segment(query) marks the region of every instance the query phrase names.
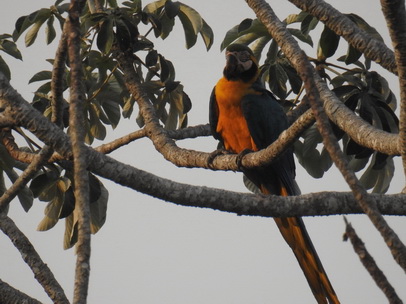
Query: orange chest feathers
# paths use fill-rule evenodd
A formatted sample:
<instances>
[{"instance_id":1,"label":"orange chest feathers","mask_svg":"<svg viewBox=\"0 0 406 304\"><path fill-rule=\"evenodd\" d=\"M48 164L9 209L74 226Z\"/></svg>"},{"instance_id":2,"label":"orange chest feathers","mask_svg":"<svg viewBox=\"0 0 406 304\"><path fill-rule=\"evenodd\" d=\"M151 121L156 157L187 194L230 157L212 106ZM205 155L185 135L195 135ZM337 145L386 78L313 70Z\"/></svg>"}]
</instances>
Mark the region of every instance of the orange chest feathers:
<instances>
[{"instance_id":1,"label":"orange chest feathers","mask_svg":"<svg viewBox=\"0 0 406 304\"><path fill-rule=\"evenodd\" d=\"M238 81L230 81L225 78L221 78L218 82L215 88L215 94L218 107L218 119L216 131L221 135L224 143L225 149L238 153L246 149L257 150L257 148L250 134L247 124L242 111L241 102L242 99L245 95L255 93L251 88L251 83L246 83Z\"/></svg>"}]
</instances>

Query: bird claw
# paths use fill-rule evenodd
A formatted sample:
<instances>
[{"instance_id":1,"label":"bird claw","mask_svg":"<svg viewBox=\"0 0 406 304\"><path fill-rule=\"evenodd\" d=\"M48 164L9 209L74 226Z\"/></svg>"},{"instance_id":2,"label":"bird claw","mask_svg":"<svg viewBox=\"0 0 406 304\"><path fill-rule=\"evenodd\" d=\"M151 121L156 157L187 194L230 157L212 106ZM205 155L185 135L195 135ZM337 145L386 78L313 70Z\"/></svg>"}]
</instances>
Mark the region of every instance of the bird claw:
<instances>
[{"instance_id":1,"label":"bird claw","mask_svg":"<svg viewBox=\"0 0 406 304\"><path fill-rule=\"evenodd\" d=\"M243 157L248 154L254 152L253 150L249 149L245 149L242 151L237 155L236 164L239 170L239 171L243 171L243 167L242 162Z\"/></svg>"},{"instance_id":2,"label":"bird claw","mask_svg":"<svg viewBox=\"0 0 406 304\"><path fill-rule=\"evenodd\" d=\"M210 153L209 158L208 156L207 164L209 168L213 168L213 163L215 158L220 155L225 155L230 153L230 152L224 149L220 148Z\"/></svg>"}]
</instances>

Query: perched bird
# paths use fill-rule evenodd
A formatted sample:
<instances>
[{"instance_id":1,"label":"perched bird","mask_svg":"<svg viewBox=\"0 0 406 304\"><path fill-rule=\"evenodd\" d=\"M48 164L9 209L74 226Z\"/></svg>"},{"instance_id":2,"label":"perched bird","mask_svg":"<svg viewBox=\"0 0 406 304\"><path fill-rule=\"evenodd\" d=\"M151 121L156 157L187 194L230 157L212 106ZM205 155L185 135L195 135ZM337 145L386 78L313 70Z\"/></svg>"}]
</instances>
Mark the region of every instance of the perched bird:
<instances>
[{"instance_id":1,"label":"perched bird","mask_svg":"<svg viewBox=\"0 0 406 304\"><path fill-rule=\"evenodd\" d=\"M288 126L287 120L283 109L273 95L262 86L259 79L259 68L257 60L249 47L239 44L232 44L226 50L226 65L223 72L223 76L217 83L212 93L210 103L210 124L213 136L220 141L226 150L241 155L247 151L255 151L265 148L275 141L278 137ZM340 303L325 272L301 218L295 217L274 219L282 235L293 251L302 269L310 287L318 303ZM241 168L244 174L262 193L285 196L292 195L299 195L300 191L295 181L295 167L292 149L288 149L268 166L254 168Z\"/></svg>"}]
</instances>

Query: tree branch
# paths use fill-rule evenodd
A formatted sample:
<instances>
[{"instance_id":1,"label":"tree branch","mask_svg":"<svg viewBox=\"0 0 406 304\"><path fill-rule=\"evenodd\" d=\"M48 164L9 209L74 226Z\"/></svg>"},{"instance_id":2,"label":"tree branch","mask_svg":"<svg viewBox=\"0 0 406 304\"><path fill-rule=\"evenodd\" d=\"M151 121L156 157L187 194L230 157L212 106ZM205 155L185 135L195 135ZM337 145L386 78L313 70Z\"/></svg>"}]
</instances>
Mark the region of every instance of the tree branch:
<instances>
[{"instance_id":1,"label":"tree branch","mask_svg":"<svg viewBox=\"0 0 406 304\"><path fill-rule=\"evenodd\" d=\"M333 161L342 174L360 205L363 210L368 216L374 225L381 234L390 250L394 258L402 268L406 271L406 248L397 235L389 226L377 208L376 202L366 191L362 186L354 173L349 167L348 162L340 148L337 140L333 133L326 114L323 108L314 78L312 77L315 73L314 69L304 52L300 48L296 40L290 35L285 26L277 17L270 6L264 0L247 0L248 5L253 9L259 19L265 26L298 73L302 79L314 114L316 118L318 129L323 138L323 142Z\"/></svg>"},{"instance_id":2,"label":"tree branch","mask_svg":"<svg viewBox=\"0 0 406 304\"><path fill-rule=\"evenodd\" d=\"M30 297L24 293L14 288L5 282L1 280L0 281L0 303L7 304L19 303L30 304L42 304L42 303L35 299Z\"/></svg>"},{"instance_id":3,"label":"tree branch","mask_svg":"<svg viewBox=\"0 0 406 304\"><path fill-rule=\"evenodd\" d=\"M391 1L385 0L381 0L382 10L386 20L394 49L396 62L398 68L398 72L400 89L400 95L401 99L400 104L399 140L400 150L403 162L404 173L406 177L406 17L405 4L404 0L395 0ZM406 193L406 185L402 191Z\"/></svg>"},{"instance_id":4,"label":"tree branch","mask_svg":"<svg viewBox=\"0 0 406 304\"><path fill-rule=\"evenodd\" d=\"M78 225L78 238L76 250L77 255L75 275L74 298L72 303L86 303L88 291L90 271L90 259L91 249L90 242L91 238L90 219L89 192L89 176L87 170L87 166L88 162L87 158L88 152L84 143L85 135L85 129L82 127L85 121L84 114L84 103L86 99L82 85L83 80L81 59L80 54L81 37L80 22L79 20L81 12L85 4L85 0L72 0L69 10L68 25L68 50L70 66L71 70L70 105L69 111L70 115L69 124L71 130L70 135L72 145L73 159L73 167L75 206L74 214L77 215Z\"/></svg>"},{"instance_id":5,"label":"tree branch","mask_svg":"<svg viewBox=\"0 0 406 304\"><path fill-rule=\"evenodd\" d=\"M63 126L63 105L64 101L63 94L64 87L65 65L67 58L68 53L67 48L67 40L68 22L65 22L62 33L61 37L55 57L55 60L53 64L51 84L51 100L52 114L51 121L59 126Z\"/></svg>"},{"instance_id":6,"label":"tree branch","mask_svg":"<svg viewBox=\"0 0 406 304\"><path fill-rule=\"evenodd\" d=\"M370 59L381 65L385 69L395 74L397 73L395 59L393 52L382 42L376 39L358 27L347 17L330 5L322 0L288 0L302 10L307 12L317 18L338 35L342 37L353 47Z\"/></svg>"},{"instance_id":7,"label":"tree branch","mask_svg":"<svg viewBox=\"0 0 406 304\"><path fill-rule=\"evenodd\" d=\"M20 252L23 259L31 269L36 279L41 285L50 298L56 303L69 303L69 302L62 288L56 280L53 274L46 264L42 260L26 236L22 233L11 219L4 214L0 214L0 228L4 234L8 236L14 245Z\"/></svg>"},{"instance_id":8,"label":"tree branch","mask_svg":"<svg viewBox=\"0 0 406 304\"><path fill-rule=\"evenodd\" d=\"M264 197L251 194L245 194L222 190L179 183L165 179L122 163L92 149L88 148L89 170L100 176L145 194L170 202L181 205L215 209L223 211L236 213L241 215L274 216L278 217L324 215L360 213L361 209L357 206L353 197L347 193L337 193L331 192L325 193L304 195L296 197ZM51 147L66 159L72 159L70 139L64 132L35 109L11 88L5 78L0 77L0 108L5 109L0 115L0 126L3 121L10 121L16 125L20 125L29 130L42 141ZM377 202L379 209L383 214L406 215L405 195L371 195Z\"/></svg>"},{"instance_id":9,"label":"tree branch","mask_svg":"<svg viewBox=\"0 0 406 304\"><path fill-rule=\"evenodd\" d=\"M104 154L108 154L114 151L123 146L128 144L133 141L147 136L146 129L141 129L116 139L109 143L100 145L94 149ZM192 126L176 130L168 130L167 135L169 138L179 140L189 138L195 138L203 136L211 136L211 132L208 124L204 124L206 125L202 125Z\"/></svg>"},{"instance_id":10,"label":"tree branch","mask_svg":"<svg viewBox=\"0 0 406 304\"><path fill-rule=\"evenodd\" d=\"M397 294L395 290L389 282L384 274L377 265L374 259L367 250L363 241L359 238L351 224L347 220L344 216L344 220L346 225L346 230L344 236L345 242L349 238L357 255L359 256L360 260L377 285L383 292L389 301L389 303L395 304L399 304L403 303Z\"/></svg>"}]
</instances>

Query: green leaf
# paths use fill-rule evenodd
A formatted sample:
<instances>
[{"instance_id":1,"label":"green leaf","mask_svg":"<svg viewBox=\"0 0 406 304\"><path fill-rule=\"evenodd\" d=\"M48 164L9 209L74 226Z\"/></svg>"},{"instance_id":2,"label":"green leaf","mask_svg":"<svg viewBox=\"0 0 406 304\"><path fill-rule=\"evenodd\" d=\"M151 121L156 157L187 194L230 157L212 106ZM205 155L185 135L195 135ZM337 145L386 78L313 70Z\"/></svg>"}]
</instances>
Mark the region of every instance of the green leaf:
<instances>
[{"instance_id":1,"label":"green leaf","mask_svg":"<svg viewBox=\"0 0 406 304\"><path fill-rule=\"evenodd\" d=\"M288 25L294 23L303 22L303 20L310 14L306 13L308 12L302 11L298 14L291 14L286 18L285 18L284 22Z\"/></svg>"},{"instance_id":2,"label":"green leaf","mask_svg":"<svg viewBox=\"0 0 406 304\"><path fill-rule=\"evenodd\" d=\"M28 83L31 83L39 81L50 80L52 77L52 72L50 71L45 71L45 70L37 73L30 79Z\"/></svg>"},{"instance_id":3,"label":"green leaf","mask_svg":"<svg viewBox=\"0 0 406 304\"><path fill-rule=\"evenodd\" d=\"M362 53L360 52L350 45L349 45L347 50L347 54L344 61L347 65L354 63L361 57Z\"/></svg>"},{"instance_id":4,"label":"green leaf","mask_svg":"<svg viewBox=\"0 0 406 304\"><path fill-rule=\"evenodd\" d=\"M38 32L45 20L40 20L33 25L27 33L25 37L25 43L26 47L28 47L32 45L35 41L37 37Z\"/></svg>"},{"instance_id":5,"label":"green leaf","mask_svg":"<svg viewBox=\"0 0 406 304\"><path fill-rule=\"evenodd\" d=\"M251 26L253 22L253 19L249 18L244 19L240 24L239 24L237 29L238 33L243 32L249 29Z\"/></svg>"},{"instance_id":6,"label":"green leaf","mask_svg":"<svg viewBox=\"0 0 406 304\"><path fill-rule=\"evenodd\" d=\"M387 163L385 167L384 168L380 170L380 175L379 173L378 179L373 190L374 193L386 193L389 187L394 175L395 168L394 164L393 159L391 156L387 161Z\"/></svg>"},{"instance_id":7,"label":"green leaf","mask_svg":"<svg viewBox=\"0 0 406 304\"><path fill-rule=\"evenodd\" d=\"M171 18L173 19L169 18L166 14L163 14L159 20L160 22L160 26L159 35L162 39L166 39L172 31L175 23L175 19Z\"/></svg>"},{"instance_id":8,"label":"green leaf","mask_svg":"<svg viewBox=\"0 0 406 304\"><path fill-rule=\"evenodd\" d=\"M113 22L111 18L107 18L109 19L104 20L100 27L100 30L97 37L97 46L100 51L104 54L105 54L109 53L113 44L114 40Z\"/></svg>"},{"instance_id":9,"label":"green leaf","mask_svg":"<svg viewBox=\"0 0 406 304\"><path fill-rule=\"evenodd\" d=\"M0 49L9 55L17 59L22 60L22 56L20 51L18 50L17 46L14 42L7 40L0 40Z\"/></svg>"},{"instance_id":10,"label":"green leaf","mask_svg":"<svg viewBox=\"0 0 406 304\"><path fill-rule=\"evenodd\" d=\"M29 23L33 23L32 27L30 29L26 34L25 39L25 44L27 47L33 44L35 41L39 30L43 24L52 14L51 10L49 9L41 9L29 15L27 19ZM24 29L24 24L23 27Z\"/></svg>"},{"instance_id":11,"label":"green leaf","mask_svg":"<svg viewBox=\"0 0 406 304\"><path fill-rule=\"evenodd\" d=\"M199 32L200 32L203 26L203 20L199 13L197 11L190 7L182 3L180 4L179 13L181 13L179 16L183 14L190 22L193 28L193 30L196 36Z\"/></svg>"},{"instance_id":12,"label":"green leaf","mask_svg":"<svg viewBox=\"0 0 406 304\"><path fill-rule=\"evenodd\" d=\"M254 57L257 58L258 61L260 61L263 50L267 44L271 41L272 37L268 36L264 36L254 41L250 47L252 50L254 54Z\"/></svg>"},{"instance_id":13,"label":"green leaf","mask_svg":"<svg viewBox=\"0 0 406 304\"><path fill-rule=\"evenodd\" d=\"M15 24L15 29L13 33L13 40L15 41L19 40L18 39L21 35L27 28L33 24L32 20L31 22L28 15L25 16L22 16L18 18Z\"/></svg>"},{"instance_id":14,"label":"green leaf","mask_svg":"<svg viewBox=\"0 0 406 304\"><path fill-rule=\"evenodd\" d=\"M325 25L319 41L319 46L321 50L321 51L325 58L329 58L329 57L333 56L336 51L337 50L340 38L338 35L326 26Z\"/></svg>"},{"instance_id":15,"label":"green leaf","mask_svg":"<svg viewBox=\"0 0 406 304\"><path fill-rule=\"evenodd\" d=\"M296 94L298 94L299 93L302 86L302 80L295 70L290 64L287 60L280 63L286 73L288 80L293 92Z\"/></svg>"},{"instance_id":16,"label":"green leaf","mask_svg":"<svg viewBox=\"0 0 406 304\"><path fill-rule=\"evenodd\" d=\"M58 221L64 203L64 199L65 193L70 185L70 180L66 178L62 177L55 183L56 191L55 195L50 203L46 206L45 211L45 216L39 224L37 228L38 231L45 231L53 228Z\"/></svg>"},{"instance_id":17,"label":"green leaf","mask_svg":"<svg viewBox=\"0 0 406 304\"><path fill-rule=\"evenodd\" d=\"M78 234L78 225L77 218L76 220L73 213L65 219L65 229L63 247L65 250L70 248L77 242Z\"/></svg>"},{"instance_id":18,"label":"green leaf","mask_svg":"<svg viewBox=\"0 0 406 304\"><path fill-rule=\"evenodd\" d=\"M193 9L185 4L181 4L178 16L183 26L185 35L186 44L186 48L188 49L195 45L197 40L197 36L203 26L203 21L200 15Z\"/></svg>"},{"instance_id":19,"label":"green leaf","mask_svg":"<svg viewBox=\"0 0 406 304\"><path fill-rule=\"evenodd\" d=\"M167 0L165 4L165 12L167 16L171 19L175 18L178 14L180 9L180 5L181 5L178 1L172 2L171 0Z\"/></svg>"},{"instance_id":20,"label":"green leaf","mask_svg":"<svg viewBox=\"0 0 406 304\"><path fill-rule=\"evenodd\" d=\"M9 68L7 64L1 56L0 57L0 72L4 74L4 75L9 81L11 78L11 73Z\"/></svg>"},{"instance_id":21,"label":"green leaf","mask_svg":"<svg viewBox=\"0 0 406 304\"><path fill-rule=\"evenodd\" d=\"M158 60L158 52L155 50L151 50L147 55L145 59L145 63L147 67L150 67L156 65Z\"/></svg>"},{"instance_id":22,"label":"green leaf","mask_svg":"<svg viewBox=\"0 0 406 304\"><path fill-rule=\"evenodd\" d=\"M311 37L312 36L303 34L303 32L297 29L288 28L288 31L294 36L303 42L309 44L307 45L313 46L313 42Z\"/></svg>"},{"instance_id":23,"label":"green leaf","mask_svg":"<svg viewBox=\"0 0 406 304\"><path fill-rule=\"evenodd\" d=\"M312 151L316 149L317 145L322 142L322 138L320 133L315 125L313 125L313 126L306 130L302 135L304 139L303 148L303 154L304 156L309 155L313 153Z\"/></svg>"},{"instance_id":24,"label":"green leaf","mask_svg":"<svg viewBox=\"0 0 406 304\"><path fill-rule=\"evenodd\" d=\"M90 123L89 121L90 127L90 134L94 137L100 140L104 140L106 136L106 130L105 126L101 123L98 114L97 116L97 111L96 106L93 102L89 108L89 113Z\"/></svg>"},{"instance_id":25,"label":"green leaf","mask_svg":"<svg viewBox=\"0 0 406 304\"><path fill-rule=\"evenodd\" d=\"M359 158L351 157L349 163L350 168L356 172L358 172L363 169L365 168L365 167L368 163L369 162L369 158Z\"/></svg>"},{"instance_id":26,"label":"green leaf","mask_svg":"<svg viewBox=\"0 0 406 304\"><path fill-rule=\"evenodd\" d=\"M281 99L285 99L287 91L286 84L288 78L285 71L284 70L280 65L281 64L275 63L277 64L272 64L270 65L268 70L269 76L269 86L271 91L277 96Z\"/></svg>"},{"instance_id":27,"label":"green leaf","mask_svg":"<svg viewBox=\"0 0 406 304\"><path fill-rule=\"evenodd\" d=\"M156 11L162 8L165 4L166 0L160 0L148 4L144 7L143 11L147 13L156 13Z\"/></svg>"},{"instance_id":28,"label":"green leaf","mask_svg":"<svg viewBox=\"0 0 406 304\"><path fill-rule=\"evenodd\" d=\"M34 198L32 193L29 189L28 187L24 187L23 189L19 191L18 195L17 195L20 202L20 203L25 211L26 212L28 212L31 207L32 207Z\"/></svg>"},{"instance_id":29,"label":"green leaf","mask_svg":"<svg viewBox=\"0 0 406 304\"><path fill-rule=\"evenodd\" d=\"M314 29L317 25L319 21L316 17L312 17L314 16L308 14L303 20L301 24L301 30L303 34L308 35L310 31Z\"/></svg>"},{"instance_id":30,"label":"green leaf","mask_svg":"<svg viewBox=\"0 0 406 304\"><path fill-rule=\"evenodd\" d=\"M178 111L176 107L172 103L169 110L169 114L165 122L165 129L171 130L175 130L177 126L178 120Z\"/></svg>"},{"instance_id":31,"label":"green leaf","mask_svg":"<svg viewBox=\"0 0 406 304\"><path fill-rule=\"evenodd\" d=\"M238 29L239 25L236 25L228 31L227 32L221 44L220 49L222 51L229 45L239 37L239 34Z\"/></svg>"},{"instance_id":32,"label":"green leaf","mask_svg":"<svg viewBox=\"0 0 406 304\"><path fill-rule=\"evenodd\" d=\"M211 47L214 41L214 34L211 28L206 22L204 19L202 19L203 23L202 30L201 28L200 34L205 44L207 50L209 50Z\"/></svg>"},{"instance_id":33,"label":"green leaf","mask_svg":"<svg viewBox=\"0 0 406 304\"><path fill-rule=\"evenodd\" d=\"M120 108L119 104L112 100L105 100L101 105L109 120L114 130L119 122L121 117L120 112Z\"/></svg>"},{"instance_id":34,"label":"green leaf","mask_svg":"<svg viewBox=\"0 0 406 304\"><path fill-rule=\"evenodd\" d=\"M56 36L56 32L53 24L54 20L54 16L52 15L51 15L47 22L47 25L45 30L46 36L46 42L48 45L54 40Z\"/></svg>"},{"instance_id":35,"label":"green leaf","mask_svg":"<svg viewBox=\"0 0 406 304\"><path fill-rule=\"evenodd\" d=\"M317 149L309 150L306 154L306 156L303 152L303 148L304 144L301 141L297 140L294 144L294 152L299 162L303 167L312 177L317 178L321 178L324 174L324 170L322 166L320 166L320 154L318 150Z\"/></svg>"},{"instance_id":36,"label":"green leaf","mask_svg":"<svg viewBox=\"0 0 406 304\"><path fill-rule=\"evenodd\" d=\"M108 191L104 186L97 178L92 175L94 177L93 182L94 183L98 182L98 188L99 186L100 193L98 196L96 201L92 201L90 205L91 223L91 233L94 234L98 232L99 230L104 224L106 220L107 208L108 199L109 195Z\"/></svg>"}]
</instances>

